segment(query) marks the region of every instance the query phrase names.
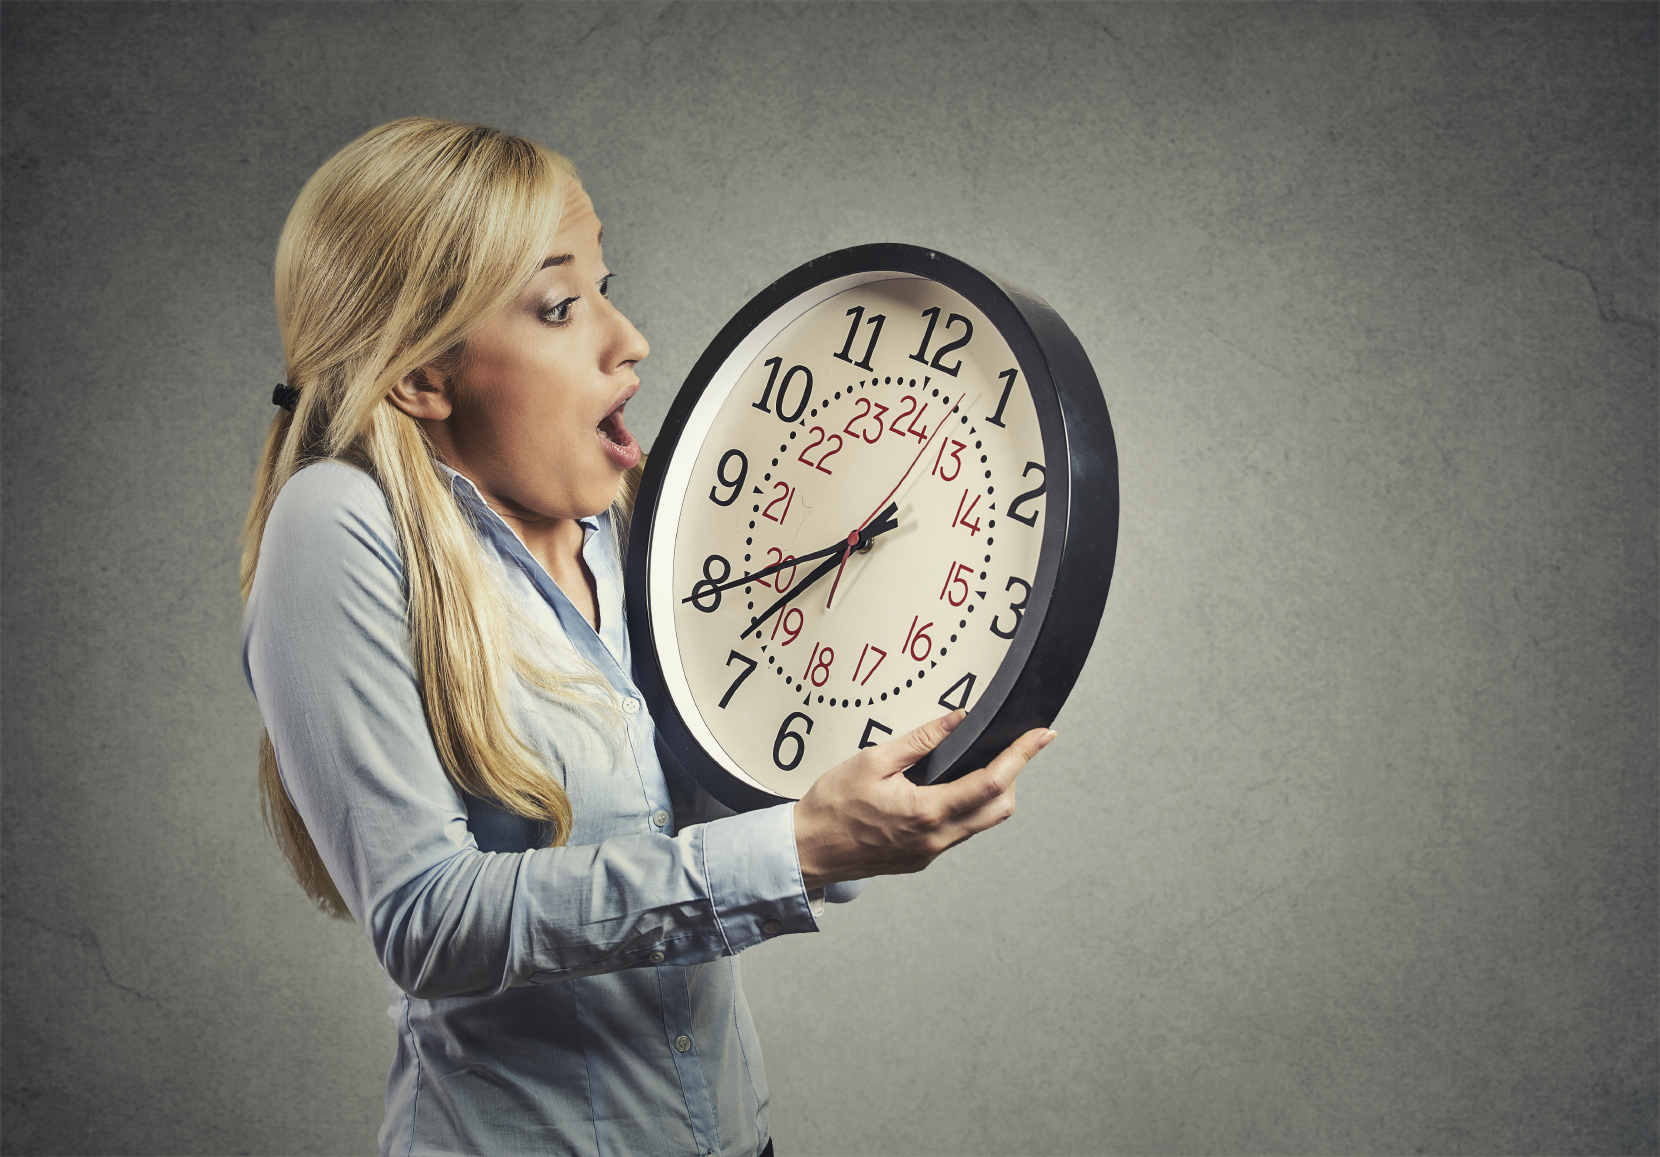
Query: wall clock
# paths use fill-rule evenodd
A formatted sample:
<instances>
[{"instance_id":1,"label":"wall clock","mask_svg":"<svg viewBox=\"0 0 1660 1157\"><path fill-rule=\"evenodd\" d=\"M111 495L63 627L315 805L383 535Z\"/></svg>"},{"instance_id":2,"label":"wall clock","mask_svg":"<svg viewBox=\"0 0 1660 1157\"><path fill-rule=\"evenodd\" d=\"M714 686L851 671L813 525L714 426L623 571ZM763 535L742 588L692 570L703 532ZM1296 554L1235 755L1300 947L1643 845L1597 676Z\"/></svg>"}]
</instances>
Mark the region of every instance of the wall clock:
<instances>
[{"instance_id":1,"label":"wall clock","mask_svg":"<svg viewBox=\"0 0 1660 1157\"><path fill-rule=\"evenodd\" d=\"M857 752L957 707L970 713L942 745L907 773L919 784L953 778L983 765L1017 735L1054 719L1087 657L1105 603L1115 558L1119 505L1115 441L1099 384L1080 343L1049 305L942 253L907 245L875 244L833 252L785 275L742 308L702 355L673 404L648 460L633 519L625 577L636 679L651 704L663 749L716 798L740 811L801 798L818 775Z\"/></svg>"}]
</instances>

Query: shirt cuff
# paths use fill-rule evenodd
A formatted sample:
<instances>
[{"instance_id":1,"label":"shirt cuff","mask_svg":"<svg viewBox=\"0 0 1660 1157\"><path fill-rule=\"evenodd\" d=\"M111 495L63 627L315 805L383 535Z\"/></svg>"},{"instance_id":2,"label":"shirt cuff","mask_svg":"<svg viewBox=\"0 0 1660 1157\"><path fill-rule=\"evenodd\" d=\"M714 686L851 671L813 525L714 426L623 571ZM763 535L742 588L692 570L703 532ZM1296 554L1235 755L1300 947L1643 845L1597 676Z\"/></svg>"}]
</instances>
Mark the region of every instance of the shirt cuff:
<instances>
[{"instance_id":1,"label":"shirt cuff","mask_svg":"<svg viewBox=\"0 0 1660 1157\"><path fill-rule=\"evenodd\" d=\"M731 952L736 953L780 934L818 931L800 872L793 822L794 804L784 804L705 823L703 837L704 861L715 917Z\"/></svg>"},{"instance_id":2,"label":"shirt cuff","mask_svg":"<svg viewBox=\"0 0 1660 1157\"><path fill-rule=\"evenodd\" d=\"M829 903L836 904L848 903L857 898L865 889L869 882L868 878L827 885L824 891L825 898Z\"/></svg>"}]
</instances>

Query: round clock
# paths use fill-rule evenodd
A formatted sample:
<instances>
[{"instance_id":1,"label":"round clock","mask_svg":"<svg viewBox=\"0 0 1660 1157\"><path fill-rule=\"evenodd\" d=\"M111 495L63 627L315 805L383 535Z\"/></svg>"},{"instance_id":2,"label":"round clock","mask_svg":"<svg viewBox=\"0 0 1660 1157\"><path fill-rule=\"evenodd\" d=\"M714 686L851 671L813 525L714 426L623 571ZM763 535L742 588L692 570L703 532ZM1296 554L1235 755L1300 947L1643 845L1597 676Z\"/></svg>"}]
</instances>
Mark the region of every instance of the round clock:
<instances>
[{"instance_id":1,"label":"round clock","mask_svg":"<svg viewBox=\"0 0 1660 1157\"><path fill-rule=\"evenodd\" d=\"M897 243L840 250L795 269L749 301L707 348L674 402L650 455L633 516L625 576L636 676L654 711L661 747L712 795L737 811L799 799L819 775L857 752L959 707L970 713L940 746L906 773L919 783L950 779L983 765L1020 733L1054 719L1085 661L1104 606L1115 557L1119 505L1115 442L1100 387L1080 343L1049 305L938 252Z\"/></svg>"}]
</instances>

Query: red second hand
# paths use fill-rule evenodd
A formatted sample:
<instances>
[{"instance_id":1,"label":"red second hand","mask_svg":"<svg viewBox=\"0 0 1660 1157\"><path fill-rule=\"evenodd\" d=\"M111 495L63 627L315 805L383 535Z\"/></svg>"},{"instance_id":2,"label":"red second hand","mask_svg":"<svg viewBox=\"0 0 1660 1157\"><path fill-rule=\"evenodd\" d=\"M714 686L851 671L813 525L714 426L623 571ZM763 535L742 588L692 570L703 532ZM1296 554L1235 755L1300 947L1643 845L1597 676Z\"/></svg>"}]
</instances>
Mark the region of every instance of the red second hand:
<instances>
[{"instance_id":1,"label":"red second hand","mask_svg":"<svg viewBox=\"0 0 1660 1157\"><path fill-rule=\"evenodd\" d=\"M960 394L957 403L952 406L945 418L940 420L915 458L895 485L876 506L863 522L848 535L848 546L845 550L826 604L827 610L831 606L842 573L850 556L852 549L857 543L859 535L870 522L886 505L903 484L917 463L923 457L935 438L944 428L950 416L956 413L962 404Z\"/></svg>"},{"instance_id":2,"label":"red second hand","mask_svg":"<svg viewBox=\"0 0 1660 1157\"><path fill-rule=\"evenodd\" d=\"M844 551L826 605L827 610L831 605L841 576L853 548L857 545L862 527L853 531L848 536L847 547Z\"/></svg>"}]
</instances>

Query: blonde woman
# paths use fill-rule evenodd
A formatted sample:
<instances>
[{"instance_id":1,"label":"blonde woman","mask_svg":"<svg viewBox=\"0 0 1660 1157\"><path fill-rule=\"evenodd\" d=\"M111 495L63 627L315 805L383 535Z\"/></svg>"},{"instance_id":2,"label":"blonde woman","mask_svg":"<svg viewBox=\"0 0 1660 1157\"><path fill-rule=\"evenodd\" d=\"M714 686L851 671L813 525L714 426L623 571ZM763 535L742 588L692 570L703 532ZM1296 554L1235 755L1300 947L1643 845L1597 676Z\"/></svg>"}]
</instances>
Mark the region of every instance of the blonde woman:
<instances>
[{"instance_id":1,"label":"blonde woman","mask_svg":"<svg viewBox=\"0 0 1660 1157\"><path fill-rule=\"evenodd\" d=\"M1010 815L1017 771L1054 733L1032 731L986 768L950 785L919 789L897 773L939 742L957 719L953 715L832 769L800 803L734 816L658 762L652 722L631 674L619 557L642 452L622 419L648 344L609 300L598 216L568 162L536 144L482 127L410 118L374 129L330 159L300 192L278 245L275 293L288 370L259 471L244 540L245 668L266 725L259 782L268 821L303 887L324 910L362 925L383 967L397 1039L380 1142L383 1154L770 1154L767 1081L738 976L737 953L777 935L813 931L815 898L849 899L848 881L923 868L942 850Z\"/></svg>"}]
</instances>

